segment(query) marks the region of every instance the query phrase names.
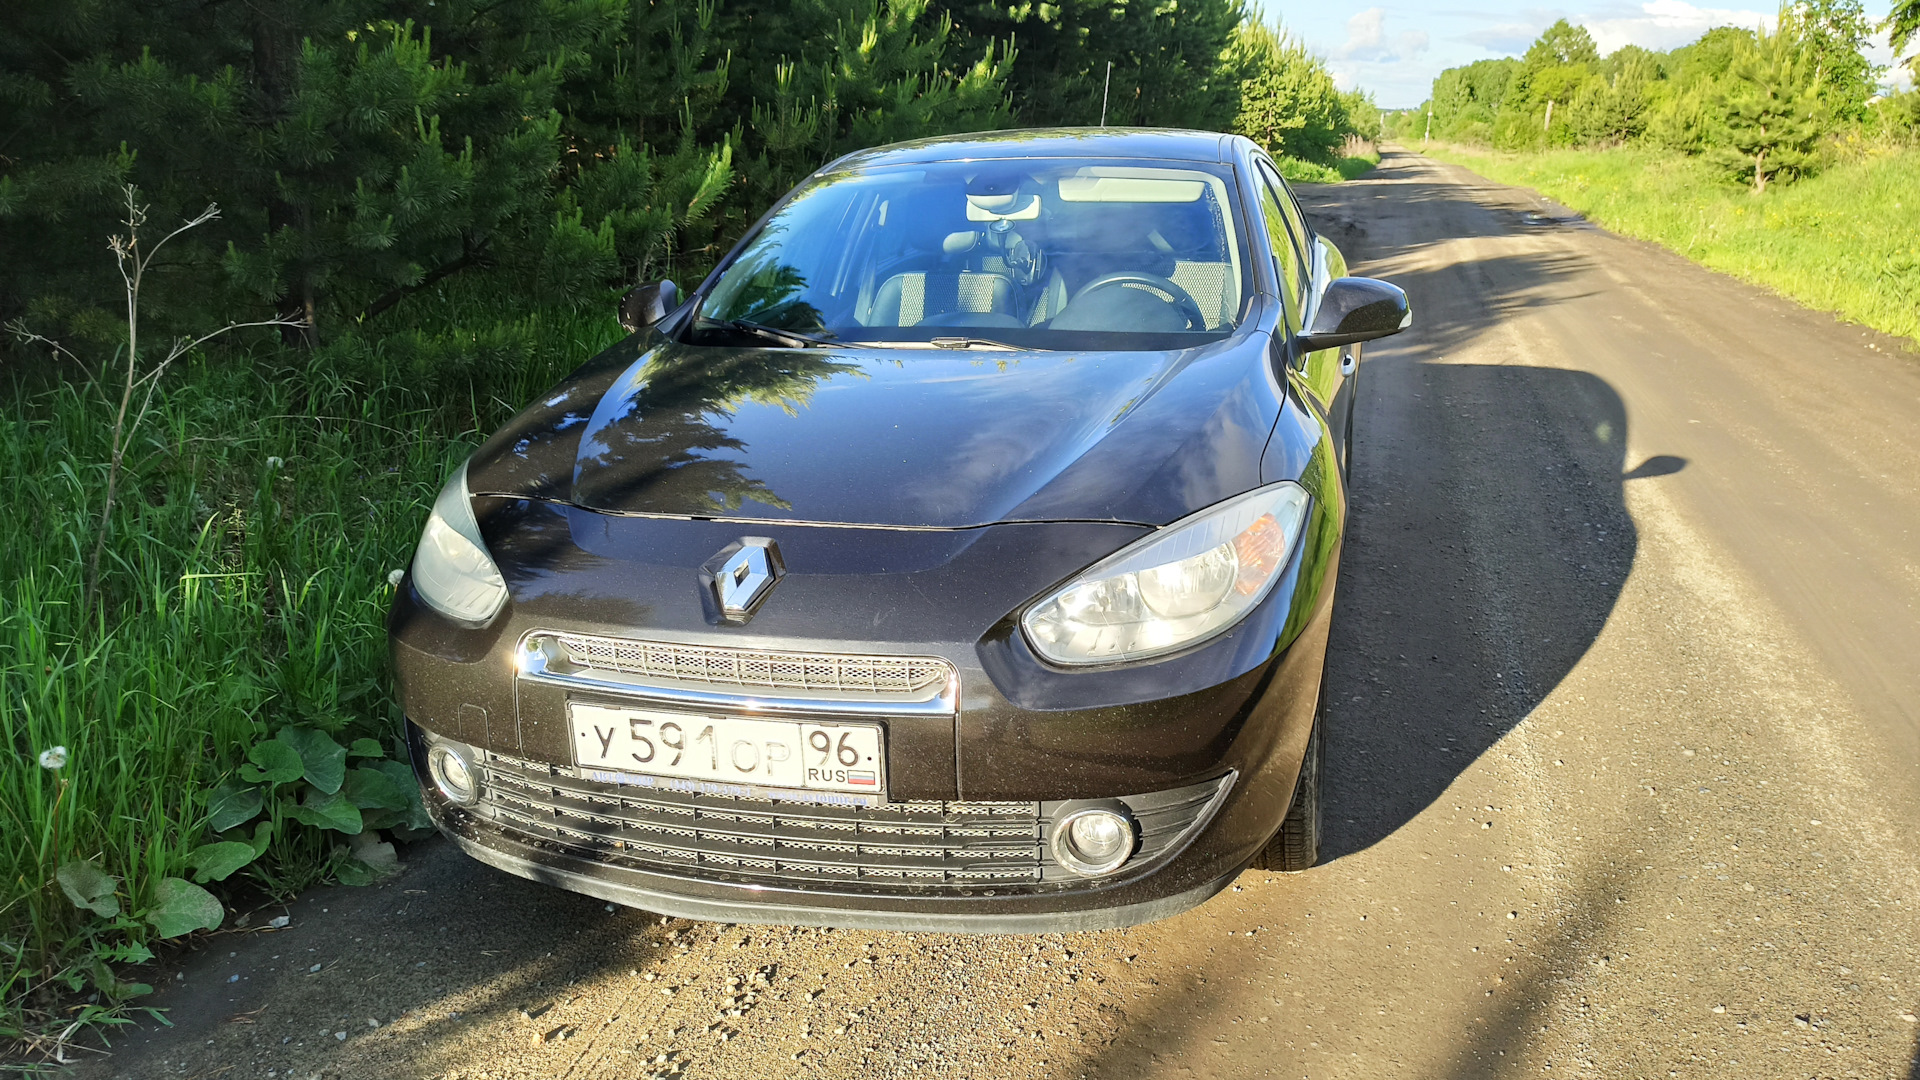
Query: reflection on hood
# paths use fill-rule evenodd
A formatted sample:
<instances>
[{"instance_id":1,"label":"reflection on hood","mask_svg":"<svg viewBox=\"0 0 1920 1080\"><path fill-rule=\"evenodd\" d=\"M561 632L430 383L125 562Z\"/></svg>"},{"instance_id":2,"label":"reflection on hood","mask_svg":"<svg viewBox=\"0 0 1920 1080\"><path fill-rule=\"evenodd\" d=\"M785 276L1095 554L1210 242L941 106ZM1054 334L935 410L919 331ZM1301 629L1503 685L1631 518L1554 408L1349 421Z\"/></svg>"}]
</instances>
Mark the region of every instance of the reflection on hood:
<instances>
[{"instance_id":1,"label":"reflection on hood","mask_svg":"<svg viewBox=\"0 0 1920 1080\"><path fill-rule=\"evenodd\" d=\"M1258 462L1279 407L1260 345L1256 363L1246 343L1223 342L1190 351L994 354L964 351L730 348L659 344L642 354L638 337L607 351L489 440L468 466L474 492L536 497L609 512L945 528L971 527L1002 521L1090 520L1162 524L1259 484Z\"/></svg>"}]
</instances>

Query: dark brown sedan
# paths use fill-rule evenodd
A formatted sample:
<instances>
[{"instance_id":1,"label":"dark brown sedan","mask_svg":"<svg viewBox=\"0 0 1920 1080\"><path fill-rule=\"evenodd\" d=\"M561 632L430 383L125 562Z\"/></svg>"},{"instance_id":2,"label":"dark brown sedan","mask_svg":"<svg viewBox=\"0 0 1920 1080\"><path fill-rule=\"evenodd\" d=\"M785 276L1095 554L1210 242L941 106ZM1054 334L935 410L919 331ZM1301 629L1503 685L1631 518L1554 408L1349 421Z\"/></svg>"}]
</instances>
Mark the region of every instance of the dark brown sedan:
<instances>
[{"instance_id":1,"label":"dark brown sedan","mask_svg":"<svg viewBox=\"0 0 1920 1080\"><path fill-rule=\"evenodd\" d=\"M1341 540L1357 343L1407 326L1406 296L1386 283L1346 277L1342 254L1309 229L1270 160L1248 140L1214 133L1107 129L1016 132L882 147L833 162L781 201L691 296L664 282L635 291L622 310L634 333L584 366L486 442L446 483L390 617L392 651L419 772L436 822L471 855L513 873L628 905L706 920L1006 932L1104 928L1159 918L1201 903L1251 862L1293 871L1314 863L1319 839L1319 692Z\"/></svg>"}]
</instances>

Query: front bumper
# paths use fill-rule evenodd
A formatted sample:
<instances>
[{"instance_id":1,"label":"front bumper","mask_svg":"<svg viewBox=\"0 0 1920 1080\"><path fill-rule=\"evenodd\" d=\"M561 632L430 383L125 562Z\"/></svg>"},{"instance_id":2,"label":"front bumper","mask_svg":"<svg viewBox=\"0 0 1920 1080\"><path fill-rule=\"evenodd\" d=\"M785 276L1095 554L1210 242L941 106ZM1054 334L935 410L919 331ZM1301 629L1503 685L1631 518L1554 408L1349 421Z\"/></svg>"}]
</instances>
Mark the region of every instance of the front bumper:
<instances>
[{"instance_id":1,"label":"front bumper","mask_svg":"<svg viewBox=\"0 0 1920 1080\"><path fill-rule=\"evenodd\" d=\"M1000 526L965 535L774 528L789 565L780 590L747 628L710 626L670 587L681 576L650 564L717 550L738 526L610 519L524 503L499 512L522 520L488 539L515 590L513 602L491 627L466 631L437 618L402 584L389 625L402 706L421 731L478 748L575 784L569 701L616 703L629 695L612 685L560 685L515 660L518 653L553 628L715 647L938 657L955 672L949 709L885 714L888 798L951 807L1031 799L1042 830L1047 806L1069 800L1147 798L1229 778L1212 808L1152 858L1137 858L1106 878L1075 878L1047 871L998 883L950 873L937 882L757 878L717 860L620 856L578 841L581 831L646 849L631 831L605 832L610 814L576 806L572 835L460 809L427 792L436 821L469 854L509 872L624 904L696 919L969 932L1041 932L1120 927L1171 915L1202 902L1230 882L1277 829L1290 802L1314 716L1326 646L1337 543L1302 553L1279 588L1240 626L1196 651L1153 664L1067 673L1045 671L1002 617L1032 587L1006 581L1005 565L1042 560L1041 577L1064 578L1132 537L1115 526ZM528 536L548 537L545 565L565 564L566 574L522 573ZM838 574L834 560L892 567L895 573ZM589 543L619 558L590 558Z\"/></svg>"},{"instance_id":2,"label":"front bumper","mask_svg":"<svg viewBox=\"0 0 1920 1080\"><path fill-rule=\"evenodd\" d=\"M633 799L631 792L609 791L591 805L577 796L592 785L555 770L544 805L530 804L521 761L503 768L488 754L479 806L449 805L427 784L429 808L440 830L475 859L525 878L658 913L706 921L980 933L1030 933L1117 928L1165 917L1205 901L1233 878L1233 872L1194 879L1189 871L1160 877L1230 799L1236 777L1131 800L1141 832L1139 851L1125 874L1106 881L1077 880L1042 854L1049 818L1065 804L1028 804L1033 816L1021 820L1018 804L1001 804L998 860L979 859L979 841L964 841L975 858L943 860L961 872L940 874L932 846L881 825L852 832L854 817L914 818L922 833L978 834L982 804L920 805L918 814L705 800L700 796L669 796L681 819L655 823L610 805ZM696 811L707 820L721 819L717 835L688 827ZM754 817L789 826L778 839L755 827ZM485 789L508 775L515 781L505 793ZM699 867L687 873L662 864L678 859ZM741 845L738 838L759 832L763 846ZM969 880L967 869L987 872Z\"/></svg>"},{"instance_id":3,"label":"front bumper","mask_svg":"<svg viewBox=\"0 0 1920 1080\"><path fill-rule=\"evenodd\" d=\"M1238 871L1170 895L1101 907L1066 910L1015 910L1010 903L899 910L876 905L869 896L856 906L835 906L825 902L835 898L770 890L730 890L714 896L706 883L612 868L596 861L553 855L494 830L452 827L442 822L442 830L467 854L483 863L527 879L599 899L674 917L728 924L804 925L898 931L997 934L1055 933L1122 928L1169 917L1196 906L1227 887Z\"/></svg>"}]
</instances>

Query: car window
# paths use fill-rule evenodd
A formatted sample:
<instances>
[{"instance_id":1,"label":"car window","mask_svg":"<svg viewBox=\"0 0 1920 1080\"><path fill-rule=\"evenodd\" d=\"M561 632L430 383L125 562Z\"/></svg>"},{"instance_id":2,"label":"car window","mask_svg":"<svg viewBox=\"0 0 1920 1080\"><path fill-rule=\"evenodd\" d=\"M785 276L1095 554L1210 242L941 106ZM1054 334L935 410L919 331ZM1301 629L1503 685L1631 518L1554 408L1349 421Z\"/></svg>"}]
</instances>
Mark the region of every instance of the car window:
<instances>
[{"instance_id":1,"label":"car window","mask_svg":"<svg viewBox=\"0 0 1920 1080\"><path fill-rule=\"evenodd\" d=\"M1309 235L1296 204L1280 178L1265 162L1260 162L1260 171L1263 181L1263 207L1276 257L1283 265L1278 267L1289 305L1297 308L1303 300L1305 287L1310 280Z\"/></svg>"},{"instance_id":2,"label":"car window","mask_svg":"<svg viewBox=\"0 0 1920 1080\"><path fill-rule=\"evenodd\" d=\"M971 161L849 171L817 177L785 204L721 271L702 301L690 335L694 343L723 344L739 341L743 322L850 343L909 344L965 336L1033 348L1182 348L1223 337L1239 325L1249 290L1240 210L1228 170L1211 165L1077 159Z\"/></svg>"}]
</instances>

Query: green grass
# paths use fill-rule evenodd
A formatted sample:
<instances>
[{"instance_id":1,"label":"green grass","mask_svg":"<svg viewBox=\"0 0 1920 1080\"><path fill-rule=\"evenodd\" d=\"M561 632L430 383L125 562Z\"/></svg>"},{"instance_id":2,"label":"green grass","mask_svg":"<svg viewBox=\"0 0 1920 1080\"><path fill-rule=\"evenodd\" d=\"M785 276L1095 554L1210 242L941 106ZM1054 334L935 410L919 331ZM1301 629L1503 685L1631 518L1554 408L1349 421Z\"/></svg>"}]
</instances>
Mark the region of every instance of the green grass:
<instances>
[{"instance_id":1,"label":"green grass","mask_svg":"<svg viewBox=\"0 0 1920 1080\"><path fill-rule=\"evenodd\" d=\"M1772 185L1761 197L1719 178L1707 165L1685 156L1642 149L1569 150L1516 154L1434 145L1425 153L1464 166L1498 182L1531 187L1615 232L1658 243L1708 267L1773 290L1807 305L1920 344L1920 173L1920 148L1870 150L1790 185Z\"/></svg>"},{"instance_id":2,"label":"green grass","mask_svg":"<svg viewBox=\"0 0 1920 1080\"><path fill-rule=\"evenodd\" d=\"M1291 183L1336 183L1357 178L1372 170L1380 160L1377 151L1364 156L1349 156L1341 158L1335 165L1329 166L1285 156L1277 156L1276 161L1284 178Z\"/></svg>"},{"instance_id":3,"label":"green grass","mask_svg":"<svg viewBox=\"0 0 1920 1080\"><path fill-rule=\"evenodd\" d=\"M113 391L92 382L12 386L0 407L1 512L8 527L0 558L0 723L10 745L0 769L0 1029L19 1038L67 1021L75 1004L110 985L96 961L139 958L148 929L138 919L162 877L183 875L184 855L205 838L205 788L237 766L249 745L289 722L378 739L398 750L399 727L384 656L389 572L404 566L440 482L483 433L620 333L607 303L591 314L544 314L502 324L484 303L431 314L445 329L298 357L204 359L170 373L129 454L94 611L82 617L83 572L104 487ZM283 896L325 876L341 857L326 834L302 827L275 838L267 856L242 872L251 888ZM74 906L54 881L58 866L86 858L117 879L123 917L115 923ZM39 753L63 745L70 757L58 772L40 767ZM139 969L122 964L114 977L138 981ZM19 349L10 360L41 363L38 353Z\"/></svg>"}]
</instances>

